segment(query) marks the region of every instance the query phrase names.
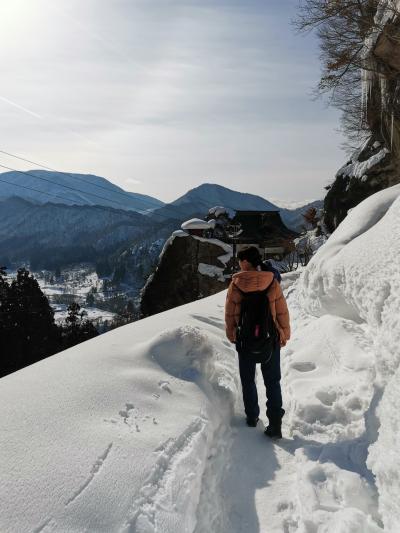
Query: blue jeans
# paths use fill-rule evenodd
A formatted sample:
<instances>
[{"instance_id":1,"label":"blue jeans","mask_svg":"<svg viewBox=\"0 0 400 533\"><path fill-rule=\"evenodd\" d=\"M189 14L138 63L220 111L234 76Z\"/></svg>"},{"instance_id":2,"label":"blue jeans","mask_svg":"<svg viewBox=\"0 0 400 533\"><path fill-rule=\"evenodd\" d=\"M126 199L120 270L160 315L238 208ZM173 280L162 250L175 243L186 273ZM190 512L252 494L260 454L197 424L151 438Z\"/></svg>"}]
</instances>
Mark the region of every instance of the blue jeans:
<instances>
[{"instance_id":1,"label":"blue jeans","mask_svg":"<svg viewBox=\"0 0 400 533\"><path fill-rule=\"evenodd\" d=\"M267 408L267 415L270 419L273 415L279 416L282 412L282 398L280 382L281 377L280 364L280 349L279 344L275 349L269 362L260 364L266 390L267 400L266 404ZM257 390L255 378L256 363L248 360L245 354L239 354L239 368L242 387L243 399L246 416L253 419L258 418L260 413Z\"/></svg>"}]
</instances>

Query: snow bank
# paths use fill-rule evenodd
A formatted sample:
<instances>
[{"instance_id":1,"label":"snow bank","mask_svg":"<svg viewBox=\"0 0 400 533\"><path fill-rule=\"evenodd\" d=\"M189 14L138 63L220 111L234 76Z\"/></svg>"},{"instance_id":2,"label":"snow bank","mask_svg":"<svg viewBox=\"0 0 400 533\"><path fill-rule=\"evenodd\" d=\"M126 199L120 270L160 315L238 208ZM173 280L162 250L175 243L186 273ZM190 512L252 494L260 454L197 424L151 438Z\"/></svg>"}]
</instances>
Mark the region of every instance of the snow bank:
<instances>
[{"instance_id":1,"label":"snow bank","mask_svg":"<svg viewBox=\"0 0 400 533\"><path fill-rule=\"evenodd\" d=\"M286 350L285 374L293 402L290 413L293 435L306 440L296 453L298 478L303 487L300 494L298 511L302 524L309 523L319 531L383 531L395 531L400 518L400 476L395 455L399 445L400 413L399 409L400 365L400 184L373 195L353 209L325 244L318 251L289 295L289 304L297 326L293 340ZM313 440L319 434L317 442Z\"/></svg>"},{"instance_id":2,"label":"snow bank","mask_svg":"<svg viewBox=\"0 0 400 533\"><path fill-rule=\"evenodd\" d=\"M305 304L310 312L317 316L327 313L338 315L359 322L366 322L379 338L376 343L379 351L380 370L384 373L392 374L400 362L400 353L398 349L400 338L400 317L398 312L400 296L399 256L400 252L400 184L373 195L354 208L326 243L317 253L310 262L303 278L303 296Z\"/></svg>"},{"instance_id":3,"label":"snow bank","mask_svg":"<svg viewBox=\"0 0 400 533\"><path fill-rule=\"evenodd\" d=\"M0 497L0 530L5 533L41 531L118 531L143 533L151 531L176 532L192 531L198 521L197 512L200 500L204 503L203 484L218 438L229 430L229 423L237 395L237 374L235 353L225 338L223 323L217 312L221 297L216 295L118 329L35 364L0 380L0 467L2 474Z\"/></svg>"}]
</instances>

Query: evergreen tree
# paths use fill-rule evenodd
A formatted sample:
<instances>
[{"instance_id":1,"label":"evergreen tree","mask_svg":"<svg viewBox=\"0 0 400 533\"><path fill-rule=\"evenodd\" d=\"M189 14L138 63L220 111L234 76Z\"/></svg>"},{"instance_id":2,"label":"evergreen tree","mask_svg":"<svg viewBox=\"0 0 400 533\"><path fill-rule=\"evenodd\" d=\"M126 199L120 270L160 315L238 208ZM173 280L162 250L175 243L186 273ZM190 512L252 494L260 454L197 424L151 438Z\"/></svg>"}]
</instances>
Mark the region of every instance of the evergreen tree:
<instances>
[{"instance_id":1,"label":"evergreen tree","mask_svg":"<svg viewBox=\"0 0 400 533\"><path fill-rule=\"evenodd\" d=\"M68 315L66 319L66 325L63 329L62 333L63 341L63 349L68 348L97 336L98 332L92 322L87 319L84 319L85 313L77 302L73 302L68 307Z\"/></svg>"},{"instance_id":2,"label":"evergreen tree","mask_svg":"<svg viewBox=\"0 0 400 533\"><path fill-rule=\"evenodd\" d=\"M87 294L86 299L86 305L90 307L93 307L95 303L95 300L94 295L92 291L91 291Z\"/></svg>"},{"instance_id":3,"label":"evergreen tree","mask_svg":"<svg viewBox=\"0 0 400 533\"><path fill-rule=\"evenodd\" d=\"M10 372L12 367L13 358L12 357L13 353L10 349L12 346L13 319L10 306L11 306L10 287L6 275L6 270L4 267L0 267L0 346L2 347L0 361L0 377Z\"/></svg>"},{"instance_id":4,"label":"evergreen tree","mask_svg":"<svg viewBox=\"0 0 400 533\"><path fill-rule=\"evenodd\" d=\"M38 361L56 352L59 347L59 332L54 320L54 313L46 297L41 290L39 284L27 270L23 268L18 270L17 275L6 290L3 280L3 292L7 291L5 314L2 318L3 326L6 331L7 353L2 370L3 374L11 372Z\"/></svg>"}]
</instances>

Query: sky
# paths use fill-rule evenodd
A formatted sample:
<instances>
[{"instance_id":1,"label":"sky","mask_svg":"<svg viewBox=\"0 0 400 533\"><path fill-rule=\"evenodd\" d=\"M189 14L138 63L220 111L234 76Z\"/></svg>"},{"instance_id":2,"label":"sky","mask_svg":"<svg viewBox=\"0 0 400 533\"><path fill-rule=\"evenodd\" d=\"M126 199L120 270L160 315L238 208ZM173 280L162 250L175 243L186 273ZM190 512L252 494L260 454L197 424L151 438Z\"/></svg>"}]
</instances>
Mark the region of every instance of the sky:
<instances>
[{"instance_id":1,"label":"sky","mask_svg":"<svg viewBox=\"0 0 400 533\"><path fill-rule=\"evenodd\" d=\"M286 201L323 198L325 186L332 181L336 171L347 159L340 146L344 139L338 131L339 113L311 95L320 75L318 44L313 36L297 35L291 23L296 14L297 0L56 0L0 0L0 17L2 82L0 88L0 149L62 171L98 174L127 190L150 195L169 202L204 182L215 183L237 190ZM36 167L0 154L0 164L22 171Z\"/></svg>"}]
</instances>

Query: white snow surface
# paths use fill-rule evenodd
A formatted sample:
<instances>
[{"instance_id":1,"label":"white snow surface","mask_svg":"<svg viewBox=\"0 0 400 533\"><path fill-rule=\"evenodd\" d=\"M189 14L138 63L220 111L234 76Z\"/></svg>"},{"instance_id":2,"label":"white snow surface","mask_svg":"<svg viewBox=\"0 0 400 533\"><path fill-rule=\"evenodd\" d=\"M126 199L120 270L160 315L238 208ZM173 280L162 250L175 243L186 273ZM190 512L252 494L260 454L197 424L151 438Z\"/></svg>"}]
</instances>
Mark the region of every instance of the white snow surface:
<instances>
[{"instance_id":1,"label":"white snow surface","mask_svg":"<svg viewBox=\"0 0 400 533\"><path fill-rule=\"evenodd\" d=\"M95 532L254 533L358 533L397 532L400 515L400 478L397 458L400 441L400 351L400 185L373 195L354 209L303 270L284 275L282 283L290 308L293 338L282 351L282 384L286 414L283 420L284 440L272 442L264 436L261 423L255 430L244 423L236 353L225 337L223 315L226 291L117 329L22 370L0 380L0 532ZM258 370L258 388L263 422L265 395Z\"/></svg>"}]
</instances>

